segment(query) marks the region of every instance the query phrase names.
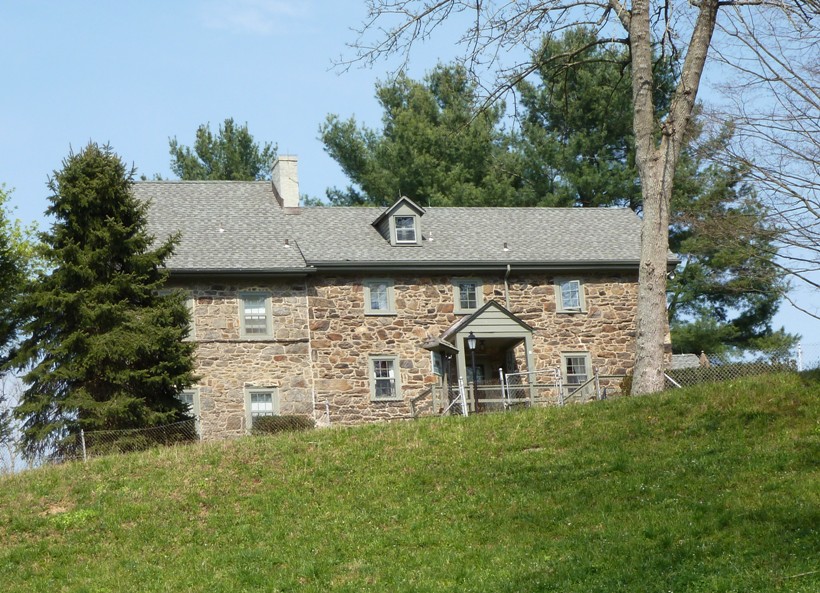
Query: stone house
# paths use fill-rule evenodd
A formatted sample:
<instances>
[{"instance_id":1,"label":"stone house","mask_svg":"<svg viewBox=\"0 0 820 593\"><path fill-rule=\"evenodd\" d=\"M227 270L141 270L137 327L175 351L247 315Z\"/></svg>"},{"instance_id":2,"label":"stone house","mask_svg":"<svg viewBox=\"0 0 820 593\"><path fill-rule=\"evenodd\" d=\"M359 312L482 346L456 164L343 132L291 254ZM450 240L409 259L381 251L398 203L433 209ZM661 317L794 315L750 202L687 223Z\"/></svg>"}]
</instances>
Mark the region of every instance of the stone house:
<instances>
[{"instance_id":1,"label":"stone house","mask_svg":"<svg viewBox=\"0 0 820 593\"><path fill-rule=\"evenodd\" d=\"M169 288L187 291L192 315L191 339L197 343L197 385L185 394L199 418L203 439L245 435L257 417L268 415L313 415L317 405L335 422L347 424L409 417L412 403L436 412L436 390L462 382L490 386L499 383L499 372L560 370L563 385L581 385L591 378L593 366L603 375L623 375L633 366L640 231L638 217L628 209L424 207L404 197L388 208L348 207L300 208L296 158L281 156L274 166L272 182L138 182L134 189L137 198L149 202L149 231L160 239L181 232L181 241L169 263ZM470 350L466 339L473 334L476 346Z\"/></svg>"}]
</instances>

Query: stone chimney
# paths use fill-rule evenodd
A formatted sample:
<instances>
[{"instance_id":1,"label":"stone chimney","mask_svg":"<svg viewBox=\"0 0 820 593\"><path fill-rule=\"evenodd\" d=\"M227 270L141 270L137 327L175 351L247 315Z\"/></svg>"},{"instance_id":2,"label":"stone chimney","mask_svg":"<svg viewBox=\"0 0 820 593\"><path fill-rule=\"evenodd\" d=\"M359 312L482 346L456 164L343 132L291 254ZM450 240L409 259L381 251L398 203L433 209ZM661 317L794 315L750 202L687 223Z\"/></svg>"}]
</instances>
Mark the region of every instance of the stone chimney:
<instances>
[{"instance_id":1,"label":"stone chimney","mask_svg":"<svg viewBox=\"0 0 820 593\"><path fill-rule=\"evenodd\" d=\"M293 155L279 155L273 164L272 173L272 183L275 196L280 206L285 209L298 209L299 205L299 190L297 164L297 157Z\"/></svg>"}]
</instances>

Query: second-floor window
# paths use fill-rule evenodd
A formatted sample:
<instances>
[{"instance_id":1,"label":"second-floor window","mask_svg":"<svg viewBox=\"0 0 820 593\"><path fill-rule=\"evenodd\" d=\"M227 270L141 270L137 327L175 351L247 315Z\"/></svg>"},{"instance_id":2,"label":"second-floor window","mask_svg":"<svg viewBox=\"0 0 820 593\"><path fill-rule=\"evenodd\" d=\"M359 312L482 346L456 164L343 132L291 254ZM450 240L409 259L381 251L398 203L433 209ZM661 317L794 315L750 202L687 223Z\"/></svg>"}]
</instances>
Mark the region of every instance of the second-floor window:
<instances>
[{"instance_id":1,"label":"second-floor window","mask_svg":"<svg viewBox=\"0 0 820 593\"><path fill-rule=\"evenodd\" d=\"M556 299L557 310L564 312L579 312L584 311L585 305L583 291L583 286L579 280L571 279L561 279L555 281Z\"/></svg>"},{"instance_id":2,"label":"second-floor window","mask_svg":"<svg viewBox=\"0 0 820 593\"><path fill-rule=\"evenodd\" d=\"M417 243L416 232L416 220L414 216L397 216L394 218L396 237L396 243Z\"/></svg>"},{"instance_id":3,"label":"second-floor window","mask_svg":"<svg viewBox=\"0 0 820 593\"><path fill-rule=\"evenodd\" d=\"M364 283L365 312L372 315L387 314L391 314L395 313L392 282L388 280L371 280Z\"/></svg>"},{"instance_id":4,"label":"second-floor window","mask_svg":"<svg viewBox=\"0 0 820 593\"><path fill-rule=\"evenodd\" d=\"M271 332L270 325L270 315L267 296L263 294L247 294L242 296L241 301L241 335L244 337L265 337L270 336Z\"/></svg>"},{"instance_id":5,"label":"second-floor window","mask_svg":"<svg viewBox=\"0 0 820 593\"><path fill-rule=\"evenodd\" d=\"M454 291L455 305L457 313L468 312L472 312L479 308L482 304L481 283L476 279L455 279L454 284L455 289Z\"/></svg>"}]
</instances>

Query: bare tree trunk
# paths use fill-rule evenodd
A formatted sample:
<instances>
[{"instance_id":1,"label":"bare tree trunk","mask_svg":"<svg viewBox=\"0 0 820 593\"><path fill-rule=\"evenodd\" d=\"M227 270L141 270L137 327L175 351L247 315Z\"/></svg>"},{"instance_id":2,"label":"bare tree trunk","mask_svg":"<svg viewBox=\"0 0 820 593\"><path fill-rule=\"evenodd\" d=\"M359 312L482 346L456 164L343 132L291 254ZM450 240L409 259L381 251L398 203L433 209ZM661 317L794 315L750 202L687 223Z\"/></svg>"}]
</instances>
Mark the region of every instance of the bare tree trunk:
<instances>
[{"instance_id":1,"label":"bare tree trunk","mask_svg":"<svg viewBox=\"0 0 820 593\"><path fill-rule=\"evenodd\" d=\"M681 151L683 138L691 119L703 69L714 30L719 6L718 0L703 0L690 42L680 80L667 119L662 123L660 143L654 138L656 133L654 115L650 0L634 0L628 24L630 39L634 114L633 125L636 141L636 161L642 185L643 214L636 327L636 359L633 373L632 394L660 392L664 387L664 359L668 322L666 303L667 262L669 245L669 211L675 170Z\"/></svg>"}]
</instances>

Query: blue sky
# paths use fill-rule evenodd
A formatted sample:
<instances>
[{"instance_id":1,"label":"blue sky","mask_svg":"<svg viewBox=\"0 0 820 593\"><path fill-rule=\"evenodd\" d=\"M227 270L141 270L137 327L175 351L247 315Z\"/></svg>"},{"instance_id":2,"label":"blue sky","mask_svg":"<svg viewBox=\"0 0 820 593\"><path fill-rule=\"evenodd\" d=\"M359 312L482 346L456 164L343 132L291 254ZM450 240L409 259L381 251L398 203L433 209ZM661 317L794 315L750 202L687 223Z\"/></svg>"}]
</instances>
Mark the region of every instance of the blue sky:
<instances>
[{"instance_id":1,"label":"blue sky","mask_svg":"<svg viewBox=\"0 0 820 593\"><path fill-rule=\"evenodd\" d=\"M346 185L346 178L318 141L318 128L329 113L352 116L374 128L382 116L374 97L374 83L386 76L391 64L339 73L332 69L332 60L347 51L344 44L356 39L353 30L365 18L364 0L152 0L109 2L102 0L0 0L0 73L4 85L0 95L0 182L13 189L12 203L19 218L48 226L43 217L48 195L46 180L72 148L79 149L90 140L108 144L141 174L170 177L168 143L170 136L191 146L197 126L210 121L212 130L228 116L247 125L257 141L277 143L280 154L298 154L301 192L320 198L328 187ZM409 75L419 78L439 60L454 56L455 44L439 39L415 54ZM785 303L777 322L805 336L807 342L820 342L820 323L794 311ZM797 294L803 306L812 307L809 293Z\"/></svg>"}]
</instances>

